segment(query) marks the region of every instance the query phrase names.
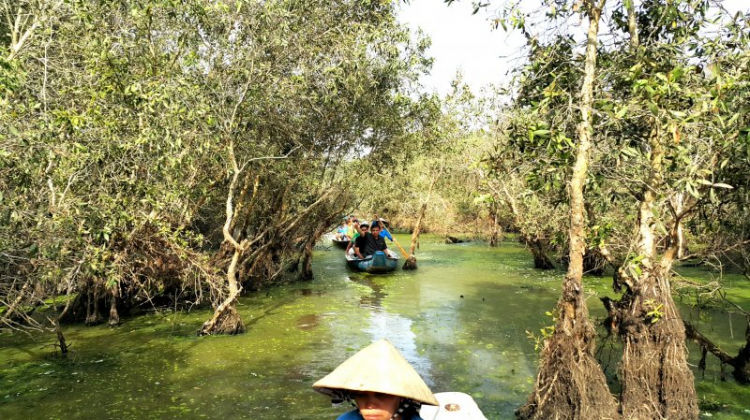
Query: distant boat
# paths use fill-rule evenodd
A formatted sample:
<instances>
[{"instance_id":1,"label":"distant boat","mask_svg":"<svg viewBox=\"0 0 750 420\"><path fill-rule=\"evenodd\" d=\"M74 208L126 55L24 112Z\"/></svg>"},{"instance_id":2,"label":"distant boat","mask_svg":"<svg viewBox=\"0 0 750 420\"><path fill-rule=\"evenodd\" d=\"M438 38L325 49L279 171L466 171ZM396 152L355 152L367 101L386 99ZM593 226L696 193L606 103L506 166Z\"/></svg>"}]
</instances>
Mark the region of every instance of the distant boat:
<instances>
[{"instance_id":1,"label":"distant boat","mask_svg":"<svg viewBox=\"0 0 750 420\"><path fill-rule=\"evenodd\" d=\"M385 273L393 271L397 268L399 259L398 255L389 252L387 256L384 251L377 251L375 254L364 259L360 259L353 255L346 255L347 265L350 269L360 271L377 274L381 273Z\"/></svg>"},{"instance_id":2,"label":"distant boat","mask_svg":"<svg viewBox=\"0 0 750 420\"><path fill-rule=\"evenodd\" d=\"M349 239L340 240L335 238L332 238L331 240L333 244L339 248L344 249L346 249L348 246L350 242Z\"/></svg>"}]
</instances>

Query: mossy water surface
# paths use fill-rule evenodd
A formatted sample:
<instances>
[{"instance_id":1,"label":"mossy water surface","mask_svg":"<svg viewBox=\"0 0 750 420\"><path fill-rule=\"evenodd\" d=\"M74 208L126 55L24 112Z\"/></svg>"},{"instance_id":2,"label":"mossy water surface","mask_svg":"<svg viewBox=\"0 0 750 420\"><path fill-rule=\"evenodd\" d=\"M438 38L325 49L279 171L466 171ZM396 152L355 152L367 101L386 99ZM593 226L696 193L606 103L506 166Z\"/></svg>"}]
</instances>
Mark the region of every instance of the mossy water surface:
<instances>
[{"instance_id":1,"label":"mossy water surface","mask_svg":"<svg viewBox=\"0 0 750 420\"><path fill-rule=\"evenodd\" d=\"M194 334L211 313L207 310L175 313L168 310L125 319L119 328L65 326L66 337L73 350L67 360L52 356L52 334L0 334L0 419L332 419L349 408L332 404L311 389L311 385L357 351L378 338L388 338L416 368L434 392L455 391L471 393L489 419L512 419L514 410L525 402L535 377L538 357L532 335L541 335L540 329L553 322L547 313L555 307L563 272L533 270L529 253L513 242L494 249L478 243L446 245L429 235L422 240L418 269L375 276L346 270L341 252L334 248L315 252L315 279L243 296L239 310L249 330L240 336L198 337ZM728 372L722 377L717 361L709 356L705 377L696 371L696 382L706 418L735 419L750 418L750 388L735 384ZM717 308L694 309L685 304L683 311L732 353L742 343L742 319L729 317ZM611 293L608 278L586 278L589 308L593 317L605 316L597 297ZM684 275L709 282L710 273L696 269ZM616 371L616 361L609 357L607 373L612 377ZM745 299L741 280L736 278L737 299ZM691 363L696 364L700 352L691 346Z\"/></svg>"}]
</instances>

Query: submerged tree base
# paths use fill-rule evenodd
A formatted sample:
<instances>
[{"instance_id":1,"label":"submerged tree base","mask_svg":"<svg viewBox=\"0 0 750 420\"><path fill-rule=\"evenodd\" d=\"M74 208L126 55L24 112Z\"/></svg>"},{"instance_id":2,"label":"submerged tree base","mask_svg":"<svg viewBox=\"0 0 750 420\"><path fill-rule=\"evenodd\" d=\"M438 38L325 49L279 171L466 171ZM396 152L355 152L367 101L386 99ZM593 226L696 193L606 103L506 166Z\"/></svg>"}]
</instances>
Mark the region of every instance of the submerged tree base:
<instances>
[{"instance_id":1,"label":"submerged tree base","mask_svg":"<svg viewBox=\"0 0 750 420\"><path fill-rule=\"evenodd\" d=\"M647 273L636 283L629 279L622 279L627 290L619 301L604 301L609 313L609 324L613 331L619 335L623 344L623 355L618 375L622 387L620 399L623 416L629 419L697 419L699 414L693 374L687 363L686 334L685 327L670 295L669 280L665 274Z\"/></svg>"},{"instance_id":2,"label":"submerged tree base","mask_svg":"<svg viewBox=\"0 0 750 420\"><path fill-rule=\"evenodd\" d=\"M205 322L197 334L200 336L224 334L233 335L244 333L246 328L239 314L236 310L233 305L228 305L223 308L219 308L211 319Z\"/></svg>"},{"instance_id":3,"label":"submerged tree base","mask_svg":"<svg viewBox=\"0 0 750 420\"><path fill-rule=\"evenodd\" d=\"M416 257L412 256L411 256L406 259L406 260L402 268L404 270L414 270L418 268L417 266L417 262Z\"/></svg>"},{"instance_id":4,"label":"submerged tree base","mask_svg":"<svg viewBox=\"0 0 750 420\"><path fill-rule=\"evenodd\" d=\"M583 338L569 333L555 332L544 349L535 388L527 403L516 411L516 417L520 420L541 420L545 419L568 420L585 420L620 419L615 401L609 390L606 380L596 359L581 346Z\"/></svg>"}]
</instances>

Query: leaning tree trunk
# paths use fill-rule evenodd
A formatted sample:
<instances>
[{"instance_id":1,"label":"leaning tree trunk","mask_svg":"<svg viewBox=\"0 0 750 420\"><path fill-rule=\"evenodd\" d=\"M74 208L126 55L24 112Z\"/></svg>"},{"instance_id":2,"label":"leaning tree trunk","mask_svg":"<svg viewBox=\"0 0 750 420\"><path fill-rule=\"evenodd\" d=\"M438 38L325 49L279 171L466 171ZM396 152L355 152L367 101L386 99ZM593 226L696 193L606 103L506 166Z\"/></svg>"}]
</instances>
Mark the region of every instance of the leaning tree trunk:
<instances>
[{"instance_id":1,"label":"leaning tree trunk","mask_svg":"<svg viewBox=\"0 0 750 420\"><path fill-rule=\"evenodd\" d=\"M706 353L710 352L718 358L722 364L727 364L733 367L733 376L737 382L746 385L750 384L750 316L746 317L747 324L745 334L745 344L740 350L736 356L732 356L725 351L702 334L692 325L688 322L684 322L687 337L700 345L702 349L702 357L698 365L700 369L705 369L706 363Z\"/></svg>"},{"instance_id":2,"label":"leaning tree trunk","mask_svg":"<svg viewBox=\"0 0 750 420\"><path fill-rule=\"evenodd\" d=\"M521 233L519 239L524 245L528 247L533 256L534 268L546 270L554 269L555 267L552 261L546 253L546 239L534 238L527 234ZM516 226L521 226L521 212L518 207L515 200L508 190L506 186L503 186L503 191L506 203L507 203L515 222Z\"/></svg>"},{"instance_id":3,"label":"leaning tree trunk","mask_svg":"<svg viewBox=\"0 0 750 420\"><path fill-rule=\"evenodd\" d=\"M224 299L216 308L212 318L204 323L198 333L198 335L228 334L233 335L245 332L245 326L240 316L235 307L241 289L237 280L237 266L242 253L241 249L236 249L233 256L227 271L227 281L229 292Z\"/></svg>"},{"instance_id":4,"label":"leaning tree trunk","mask_svg":"<svg viewBox=\"0 0 750 420\"><path fill-rule=\"evenodd\" d=\"M550 270L555 269L555 266L547 254L547 240L538 238L530 238L523 236L524 244L528 247L532 254L535 269L546 270Z\"/></svg>"},{"instance_id":5,"label":"leaning tree trunk","mask_svg":"<svg viewBox=\"0 0 750 420\"><path fill-rule=\"evenodd\" d=\"M520 419L610 419L618 417L617 407L607 385L605 376L594 356L595 340L595 331L589 319L582 286L583 256L585 249L585 219L583 190L588 164L588 152L591 146L593 85L595 74L597 38L600 17L605 0L591 1L586 3L590 22L587 43L584 80L581 90L581 111L582 119L578 127L578 140L576 158L570 185L570 262L557 306L557 320L554 333L545 344L534 389L527 403L516 412Z\"/></svg>"},{"instance_id":6,"label":"leaning tree trunk","mask_svg":"<svg viewBox=\"0 0 750 420\"><path fill-rule=\"evenodd\" d=\"M652 131L650 135L650 173L643 190L639 207L638 244L641 274L636 279L631 279L619 304L620 334L623 344L623 355L618 376L622 384L621 397L621 411L626 418L671 419L696 419L699 413L693 375L687 364L687 352L683 322L672 298L669 277L673 260L678 250L676 241L662 257L660 263L656 262L656 241L654 211L656 192L662 181L663 150L661 146L657 120L652 122ZM675 237L677 231L673 228L671 235Z\"/></svg>"},{"instance_id":7,"label":"leaning tree trunk","mask_svg":"<svg viewBox=\"0 0 750 420\"><path fill-rule=\"evenodd\" d=\"M417 261L414 253L416 250L419 239L421 225L428 203L424 202L421 207L419 213L417 220L413 229L412 234L411 243L409 251L409 255L404 264L402 268L405 270L412 270L417 269Z\"/></svg>"},{"instance_id":8,"label":"leaning tree trunk","mask_svg":"<svg viewBox=\"0 0 750 420\"><path fill-rule=\"evenodd\" d=\"M222 229L225 245L231 246L233 253L226 275L226 285L229 291L221 303L217 305L212 318L205 322L199 331L197 335L230 334L237 334L245 332L245 327L240 316L235 307L241 289L237 277L237 269L239 261L245 252L251 245L247 238L239 242L232 236L231 229L235 222L235 209L233 203L234 193L241 171L237 163L234 152L233 141L230 141L228 147L228 155L233 171L233 176L228 190L226 204L226 220Z\"/></svg>"},{"instance_id":9,"label":"leaning tree trunk","mask_svg":"<svg viewBox=\"0 0 750 420\"><path fill-rule=\"evenodd\" d=\"M425 212L430 200L433 189L442 171L441 167L434 175L428 190L426 198L420 209L418 217L412 232L411 244L410 246L409 255L402 268L405 270L410 270L417 269L417 261L414 255L419 239L421 225L424 218Z\"/></svg>"}]
</instances>

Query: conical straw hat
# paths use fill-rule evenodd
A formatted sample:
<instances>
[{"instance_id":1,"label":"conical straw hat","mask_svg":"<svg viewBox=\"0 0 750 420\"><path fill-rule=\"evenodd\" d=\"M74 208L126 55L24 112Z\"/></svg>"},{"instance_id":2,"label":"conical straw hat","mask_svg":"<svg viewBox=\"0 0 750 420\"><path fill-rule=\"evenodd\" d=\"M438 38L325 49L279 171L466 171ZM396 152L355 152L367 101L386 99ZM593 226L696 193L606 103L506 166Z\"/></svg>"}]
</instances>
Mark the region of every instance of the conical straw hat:
<instances>
[{"instance_id":1,"label":"conical straw hat","mask_svg":"<svg viewBox=\"0 0 750 420\"><path fill-rule=\"evenodd\" d=\"M312 385L315 390L328 395L335 395L335 390L366 391L383 393L408 398L426 404L435 405L439 404L435 397L419 375L391 343L386 340L379 340L355 354L340 365L332 372Z\"/></svg>"}]
</instances>

